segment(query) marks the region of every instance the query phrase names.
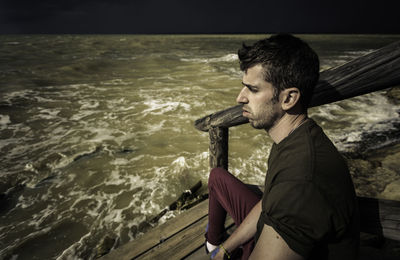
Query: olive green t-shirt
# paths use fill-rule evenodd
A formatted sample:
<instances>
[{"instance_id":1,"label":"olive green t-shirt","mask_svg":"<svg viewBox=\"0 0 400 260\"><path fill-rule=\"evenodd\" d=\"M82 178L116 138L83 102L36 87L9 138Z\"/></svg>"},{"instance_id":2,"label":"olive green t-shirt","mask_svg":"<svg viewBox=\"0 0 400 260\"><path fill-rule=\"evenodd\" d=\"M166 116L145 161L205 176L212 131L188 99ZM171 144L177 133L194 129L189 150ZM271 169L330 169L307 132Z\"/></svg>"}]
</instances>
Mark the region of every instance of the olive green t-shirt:
<instances>
[{"instance_id":1,"label":"olive green t-shirt","mask_svg":"<svg viewBox=\"0 0 400 260\"><path fill-rule=\"evenodd\" d=\"M322 130L313 120L309 119L278 144L272 146L268 162L268 169L265 184L265 189L262 201L262 211L257 226L256 240L258 240L264 224L271 226L283 238L290 248L306 259L356 259L359 245L359 219L358 206L353 184L346 163L335 147Z\"/></svg>"}]
</instances>

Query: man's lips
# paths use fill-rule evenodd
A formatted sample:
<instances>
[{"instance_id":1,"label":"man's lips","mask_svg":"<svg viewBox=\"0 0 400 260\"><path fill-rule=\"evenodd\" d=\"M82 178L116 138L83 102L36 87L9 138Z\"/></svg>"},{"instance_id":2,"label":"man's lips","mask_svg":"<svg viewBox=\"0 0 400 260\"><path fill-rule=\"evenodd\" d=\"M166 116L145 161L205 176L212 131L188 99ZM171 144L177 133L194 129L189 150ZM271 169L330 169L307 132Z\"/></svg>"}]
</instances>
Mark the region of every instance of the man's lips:
<instances>
[{"instance_id":1,"label":"man's lips","mask_svg":"<svg viewBox=\"0 0 400 260\"><path fill-rule=\"evenodd\" d=\"M251 113L245 108L243 108L242 111L242 113L244 117L248 117Z\"/></svg>"}]
</instances>

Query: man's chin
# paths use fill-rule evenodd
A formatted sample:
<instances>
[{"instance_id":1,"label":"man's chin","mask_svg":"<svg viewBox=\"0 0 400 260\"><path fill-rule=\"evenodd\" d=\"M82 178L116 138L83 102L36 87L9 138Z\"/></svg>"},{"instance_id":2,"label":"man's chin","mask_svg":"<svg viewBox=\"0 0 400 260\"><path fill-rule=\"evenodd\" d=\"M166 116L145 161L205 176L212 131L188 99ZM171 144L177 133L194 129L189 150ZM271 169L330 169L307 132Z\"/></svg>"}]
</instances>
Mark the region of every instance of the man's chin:
<instances>
[{"instance_id":1,"label":"man's chin","mask_svg":"<svg viewBox=\"0 0 400 260\"><path fill-rule=\"evenodd\" d=\"M253 120L249 119L249 122L252 127L256 129L263 129L263 127L261 125L257 124L257 122Z\"/></svg>"},{"instance_id":2,"label":"man's chin","mask_svg":"<svg viewBox=\"0 0 400 260\"><path fill-rule=\"evenodd\" d=\"M249 124L255 129L260 129L269 131L268 130L273 126L271 125L267 125L253 120L249 119Z\"/></svg>"}]
</instances>

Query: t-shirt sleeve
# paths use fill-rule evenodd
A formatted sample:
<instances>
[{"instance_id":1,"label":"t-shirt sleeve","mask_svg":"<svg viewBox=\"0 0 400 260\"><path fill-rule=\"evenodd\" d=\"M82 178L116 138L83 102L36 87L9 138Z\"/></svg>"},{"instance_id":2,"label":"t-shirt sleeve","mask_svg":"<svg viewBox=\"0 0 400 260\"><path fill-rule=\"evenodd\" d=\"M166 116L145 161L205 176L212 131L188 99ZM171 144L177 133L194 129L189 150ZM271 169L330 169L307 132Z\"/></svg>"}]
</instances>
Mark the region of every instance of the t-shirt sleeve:
<instances>
[{"instance_id":1,"label":"t-shirt sleeve","mask_svg":"<svg viewBox=\"0 0 400 260\"><path fill-rule=\"evenodd\" d=\"M274 185L263 202L263 209L261 214L261 218L264 223L274 228L277 233L282 237L291 249L306 258L308 257L315 246L325 238L329 234L332 227L331 219L332 213L324 198L315 186L310 182L286 181Z\"/></svg>"}]
</instances>

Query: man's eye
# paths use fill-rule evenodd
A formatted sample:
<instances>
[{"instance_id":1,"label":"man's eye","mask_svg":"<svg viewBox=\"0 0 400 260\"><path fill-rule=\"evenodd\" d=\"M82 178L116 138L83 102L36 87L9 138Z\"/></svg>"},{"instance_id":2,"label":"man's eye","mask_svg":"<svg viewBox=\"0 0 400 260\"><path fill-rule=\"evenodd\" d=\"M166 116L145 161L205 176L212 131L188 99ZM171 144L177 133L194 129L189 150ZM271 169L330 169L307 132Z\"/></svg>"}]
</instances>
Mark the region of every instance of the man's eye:
<instances>
[{"instance_id":1,"label":"man's eye","mask_svg":"<svg viewBox=\"0 0 400 260\"><path fill-rule=\"evenodd\" d=\"M255 88L249 88L249 89L252 93L256 93L258 90Z\"/></svg>"}]
</instances>

